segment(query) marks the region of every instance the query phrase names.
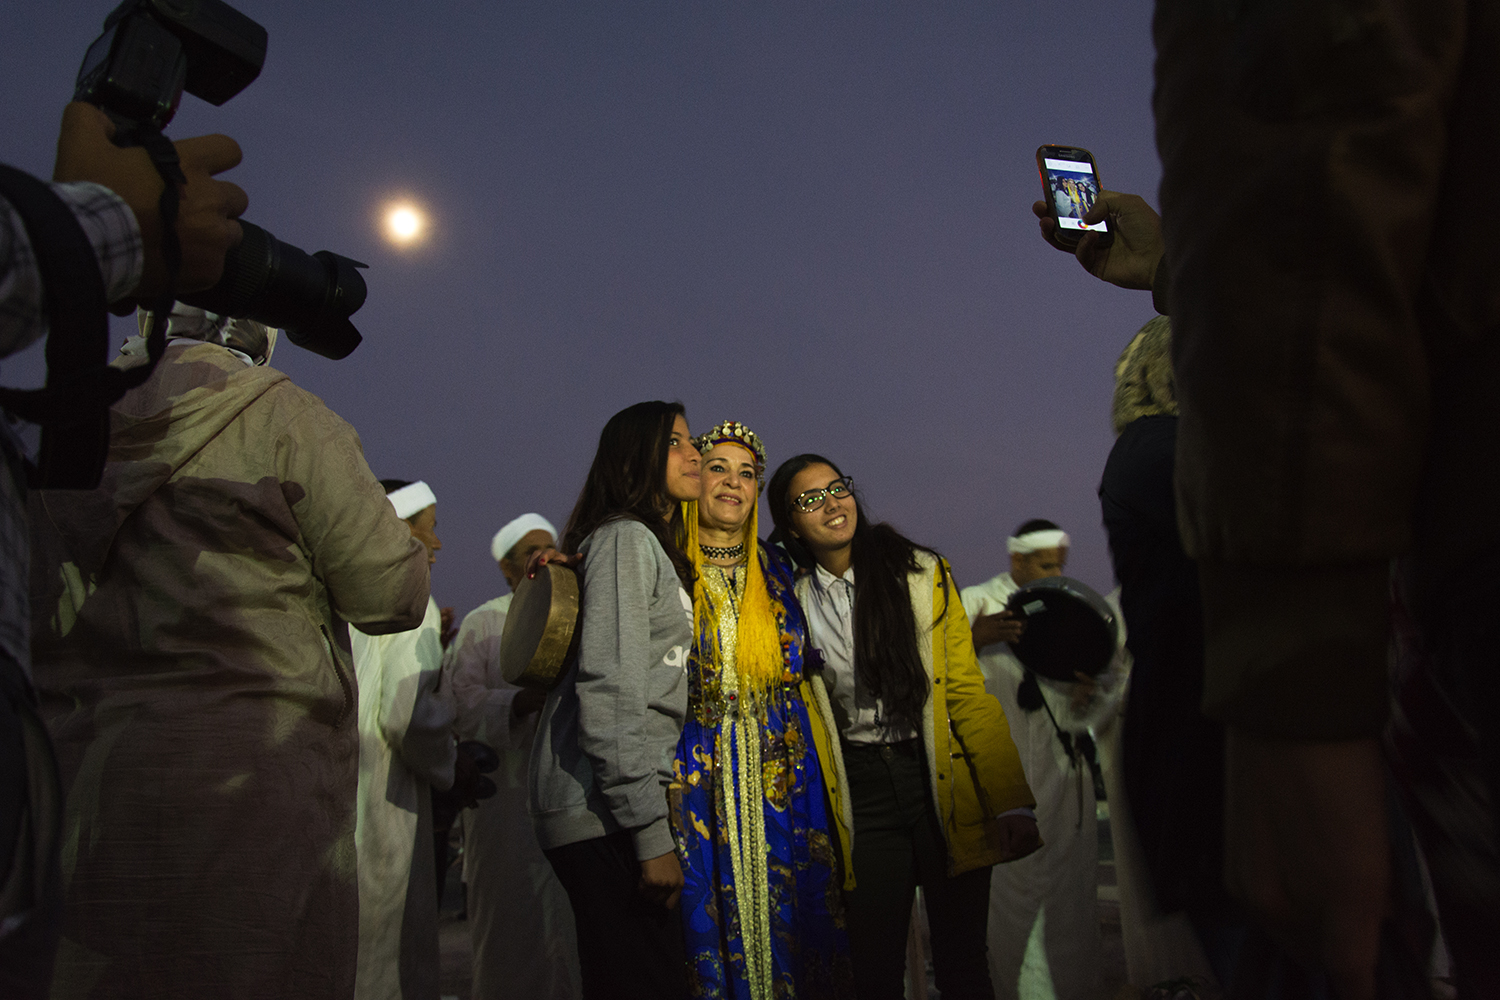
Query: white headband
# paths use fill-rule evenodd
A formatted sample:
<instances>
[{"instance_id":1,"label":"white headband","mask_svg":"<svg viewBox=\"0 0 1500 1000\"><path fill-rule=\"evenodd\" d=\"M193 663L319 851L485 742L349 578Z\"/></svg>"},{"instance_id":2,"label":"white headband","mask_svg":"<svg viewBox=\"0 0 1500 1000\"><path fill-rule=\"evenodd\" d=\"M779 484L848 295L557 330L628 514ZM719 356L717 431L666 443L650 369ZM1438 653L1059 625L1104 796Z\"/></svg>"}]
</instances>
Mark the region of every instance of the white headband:
<instances>
[{"instance_id":1,"label":"white headband","mask_svg":"<svg viewBox=\"0 0 1500 1000\"><path fill-rule=\"evenodd\" d=\"M491 553L495 561L501 561L524 536L536 530L545 531L551 536L555 545L557 538L557 532L553 525L540 515L533 513L526 513L509 522L498 531L492 540Z\"/></svg>"},{"instance_id":2,"label":"white headband","mask_svg":"<svg viewBox=\"0 0 1500 1000\"><path fill-rule=\"evenodd\" d=\"M406 519L436 503L435 495L429 486L423 481L418 481L391 492L387 496L399 517Z\"/></svg>"},{"instance_id":3,"label":"white headband","mask_svg":"<svg viewBox=\"0 0 1500 1000\"><path fill-rule=\"evenodd\" d=\"M1068 547L1071 542L1066 532L1059 530L1040 530L1009 538L1007 542L1008 552L1012 554L1027 554L1041 550Z\"/></svg>"}]
</instances>

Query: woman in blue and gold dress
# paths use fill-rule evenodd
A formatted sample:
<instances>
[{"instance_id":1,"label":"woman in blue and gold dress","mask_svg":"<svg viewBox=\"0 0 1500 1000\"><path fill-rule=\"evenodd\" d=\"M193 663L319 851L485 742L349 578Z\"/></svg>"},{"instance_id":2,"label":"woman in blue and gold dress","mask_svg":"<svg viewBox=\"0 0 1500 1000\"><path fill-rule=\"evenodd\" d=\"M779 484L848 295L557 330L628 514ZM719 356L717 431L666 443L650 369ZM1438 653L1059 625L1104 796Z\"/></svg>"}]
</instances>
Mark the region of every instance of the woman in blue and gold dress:
<instances>
[{"instance_id":1,"label":"woman in blue and gold dress","mask_svg":"<svg viewBox=\"0 0 1500 1000\"><path fill-rule=\"evenodd\" d=\"M695 641L689 664L689 711L677 749L672 814L685 880L681 911L694 996L743 1000L815 1000L850 997L853 993L841 899L841 870L825 788L838 785L823 768L836 766L820 716L806 707L811 694L803 674L807 628L792 591L792 566L783 554L758 543L756 511L766 459L759 439L742 424L725 421L695 441L702 456L700 501L686 505L687 550L695 563L694 607Z\"/></svg>"}]
</instances>

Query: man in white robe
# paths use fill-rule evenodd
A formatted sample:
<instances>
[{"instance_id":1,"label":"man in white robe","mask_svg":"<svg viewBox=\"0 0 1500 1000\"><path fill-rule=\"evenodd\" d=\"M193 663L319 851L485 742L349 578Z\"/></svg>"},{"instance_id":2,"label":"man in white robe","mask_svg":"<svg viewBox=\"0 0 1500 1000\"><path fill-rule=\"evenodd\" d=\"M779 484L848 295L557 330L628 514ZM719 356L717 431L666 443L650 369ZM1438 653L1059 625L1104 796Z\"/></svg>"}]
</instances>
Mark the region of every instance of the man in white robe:
<instances>
[{"instance_id":1,"label":"man in white robe","mask_svg":"<svg viewBox=\"0 0 1500 1000\"><path fill-rule=\"evenodd\" d=\"M503 594L467 614L447 655L458 712L456 735L492 745L501 761L492 777L498 792L462 815L464 845L463 868L473 955L473 997L477 1000L578 1000L581 988L573 917L568 897L539 847L528 814L528 772L531 747L545 692L513 686L502 679L499 663L500 640L513 593ZM520 583L527 559L535 551L556 545L556 529L540 515L526 514L505 525L494 537L490 551L511 589Z\"/></svg>"},{"instance_id":2,"label":"man in white robe","mask_svg":"<svg viewBox=\"0 0 1500 1000\"><path fill-rule=\"evenodd\" d=\"M1021 636L1022 622L1003 613L1009 598L1020 587L1036 579L1062 575L1066 564L1069 537L1049 521L1028 521L1008 541L1012 570L960 592L964 608L973 623L974 642L988 691L1001 701L1037 803L1035 811L1044 846L1030 856L993 869L988 934L989 963L997 1000L1093 1000L1102 991L1101 942L1097 913L1098 837L1091 767L1077 747L1079 737L1105 726L1116 713L1127 667L1122 635L1115 663L1093 683L1062 683L1038 676L1037 683L1047 707L1025 712L1017 697L1026 672L1007 645ZM1070 754L1057 729L1067 733L1075 748Z\"/></svg>"},{"instance_id":3,"label":"man in white robe","mask_svg":"<svg viewBox=\"0 0 1500 1000\"><path fill-rule=\"evenodd\" d=\"M452 730L455 714L450 686L442 679L441 612L429 596L425 618L417 630L373 637L350 629L358 684L360 762L356 832L360 934L355 993L356 1000L437 1000L439 993L438 901L436 896L430 790L452 787L456 752ZM426 548L430 565L442 545L435 533L435 497L427 484L384 480L388 500Z\"/></svg>"}]
</instances>

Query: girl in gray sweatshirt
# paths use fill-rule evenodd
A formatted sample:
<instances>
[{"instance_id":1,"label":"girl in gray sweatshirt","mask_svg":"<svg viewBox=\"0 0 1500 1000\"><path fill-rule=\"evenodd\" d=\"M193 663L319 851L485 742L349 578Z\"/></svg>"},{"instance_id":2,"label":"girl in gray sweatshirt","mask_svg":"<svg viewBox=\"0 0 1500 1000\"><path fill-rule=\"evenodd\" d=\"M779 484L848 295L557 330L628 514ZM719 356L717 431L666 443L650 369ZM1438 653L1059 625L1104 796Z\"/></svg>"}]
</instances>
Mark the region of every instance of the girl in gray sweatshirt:
<instances>
[{"instance_id":1,"label":"girl in gray sweatshirt","mask_svg":"<svg viewBox=\"0 0 1500 1000\"><path fill-rule=\"evenodd\" d=\"M687 702L686 670L692 639L691 565L678 548L681 503L699 496L698 460L680 404L649 401L620 411L604 427L594 461L564 535L562 549L582 555L581 620L578 651L543 706L530 763L530 810L539 843L570 898L574 914L584 998L687 998L687 969L677 903L683 880L668 819L667 787Z\"/></svg>"},{"instance_id":2,"label":"girl in gray sweatshirt","mask_svg":"<svg viewBox=\"0 0 1500 1000\"><path fill-rule=\"evenodd\" d=\"M639 860L654 858L673 851L664 786L672 777L673 757L687 702L686 659L692 640L692 603L669 557L645 524L621 518L598 527L582 542L582 617L577 656L548 697L542 711L531 766L531 816L542 850L628 830Z\"/></svg>"}]
</instances>

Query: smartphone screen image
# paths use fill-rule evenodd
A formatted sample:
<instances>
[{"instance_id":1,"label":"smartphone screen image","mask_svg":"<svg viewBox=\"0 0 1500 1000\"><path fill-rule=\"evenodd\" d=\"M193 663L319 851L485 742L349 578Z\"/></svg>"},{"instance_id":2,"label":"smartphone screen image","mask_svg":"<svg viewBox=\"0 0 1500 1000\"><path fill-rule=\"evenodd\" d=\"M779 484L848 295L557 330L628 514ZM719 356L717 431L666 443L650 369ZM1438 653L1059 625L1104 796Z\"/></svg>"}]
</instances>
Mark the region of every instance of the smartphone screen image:
<instances>
[{"instance_id":1,"label":"smartphone screen image","mask_svg":"<svg viewBox=\"0 0 1500 1000\"><path fill-rule=\"evenodd\" d=\"M1097 200L1101 187L1092 155L1086 150L1067 147L1043 146L1038 151L1037 159L1042 175L1045 195L1057 222L1060 237L1073 242L1086 231L1109 233L1108 221L1091 224L1081 221Z\"/></svg>"}]
</instances>

